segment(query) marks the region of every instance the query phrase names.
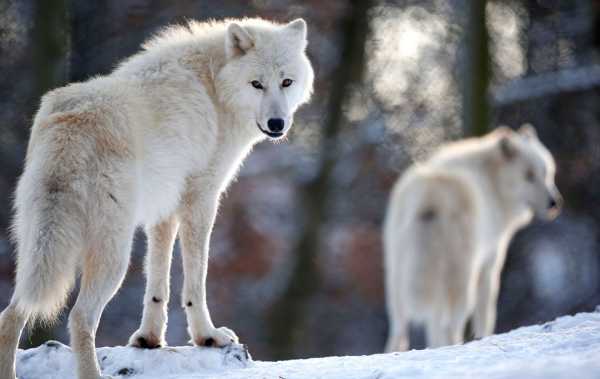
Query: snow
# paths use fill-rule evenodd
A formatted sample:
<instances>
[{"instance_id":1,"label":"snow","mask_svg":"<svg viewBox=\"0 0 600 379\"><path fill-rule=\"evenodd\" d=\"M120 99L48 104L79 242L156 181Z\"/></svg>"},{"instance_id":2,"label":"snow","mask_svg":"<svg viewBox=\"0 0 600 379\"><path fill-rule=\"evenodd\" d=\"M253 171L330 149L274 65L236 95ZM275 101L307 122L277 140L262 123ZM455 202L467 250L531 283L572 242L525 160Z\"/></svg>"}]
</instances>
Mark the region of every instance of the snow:
<instances>
[{"instance_id":1,"label":"snow","mask_svg":"<svg viewBox=\"0 0 600 379\"><path fill-rule=\"evenodd\" d=\"M316 379L320 378L339 379L443 378L458 377L487 378L575 378L580 379L600 377L600 306L596 313L581 313L574 316L565 316L544 324L520 328L505 334L496 335L463 345L398 353L350 357L334 357L274 362L253 361L242 344L225 348L171 347L153 350L145 350L126 347L102 348L96 349L104 374L135 379L205 379L212 378L235 379ZM74 378L74 361L69 347L53 341L34 349L19 350L17 358L17 376L22 379Z\"/></svg>"}]
</instances>

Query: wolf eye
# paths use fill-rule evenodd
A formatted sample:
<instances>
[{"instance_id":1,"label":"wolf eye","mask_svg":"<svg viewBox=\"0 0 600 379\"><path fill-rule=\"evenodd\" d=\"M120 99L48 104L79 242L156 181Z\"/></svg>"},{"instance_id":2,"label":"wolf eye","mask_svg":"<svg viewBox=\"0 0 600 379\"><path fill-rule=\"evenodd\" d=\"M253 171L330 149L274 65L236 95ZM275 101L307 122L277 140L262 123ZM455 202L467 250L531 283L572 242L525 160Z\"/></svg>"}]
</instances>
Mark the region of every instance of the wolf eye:
<instances>
[{"instance_id":1,"label":"wolf eye","mask_svg":"<svg viewBox=\"0 0 600 379\"><path fill-rule=\"evenodd\" d=\"M293 81L292 79L284 79L282 82L282 87L290 87L288 86L292 85Z\"/></svg>"},{"instance_id":2,"label":"wolf eye","mask_svg":"<svg viewBox=\"0 0 600 379\"><path fill-rule=\"evenodd\" d=\"M534 182L535 178L535 174L533 170L531 169L527 169L525 173L525 178L527 181L531 183Z\"/></svg>"},{"instance_id":3,"label":"wolf eye","mask_svg":"<svg viewBox=\"0 0 600 379\"><path fill-rule=\"evenodd\" d=\"M252 80L250 84L256 89L262 90L263 89L264 89L263 85L258 81L256 80Z\"/></svg>"}]
</instances>

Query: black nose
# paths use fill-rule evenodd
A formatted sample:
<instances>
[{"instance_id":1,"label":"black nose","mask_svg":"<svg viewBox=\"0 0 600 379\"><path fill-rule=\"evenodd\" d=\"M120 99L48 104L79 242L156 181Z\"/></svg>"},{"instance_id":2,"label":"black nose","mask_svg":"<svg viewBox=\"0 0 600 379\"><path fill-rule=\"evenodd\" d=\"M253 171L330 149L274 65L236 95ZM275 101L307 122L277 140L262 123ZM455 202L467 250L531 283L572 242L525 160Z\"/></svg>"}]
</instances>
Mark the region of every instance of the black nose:
<instances>
[{"instance_id":1,"label":"black nose","mask_svg":"<svg viewBox=\"0 0 600 379\"><path fill-rule=\"evenodd\" d=\"M271 118L273 119L269 119L267 124L270 131L273 132L281 132L284 128L284 120L280 118Z\"/></svg>"},{"instance_id":2,"label":"black nose","mask_svg":"<svg viewBox=\"0 0 600 379\"><path fill-rule=\"evenodd\" d=\"M548 207L550 209L559 209L562 207L562 203L563 201L561 196L559 195L557 196L552 196L549 198Z\"/></svg>"}]
</instances>

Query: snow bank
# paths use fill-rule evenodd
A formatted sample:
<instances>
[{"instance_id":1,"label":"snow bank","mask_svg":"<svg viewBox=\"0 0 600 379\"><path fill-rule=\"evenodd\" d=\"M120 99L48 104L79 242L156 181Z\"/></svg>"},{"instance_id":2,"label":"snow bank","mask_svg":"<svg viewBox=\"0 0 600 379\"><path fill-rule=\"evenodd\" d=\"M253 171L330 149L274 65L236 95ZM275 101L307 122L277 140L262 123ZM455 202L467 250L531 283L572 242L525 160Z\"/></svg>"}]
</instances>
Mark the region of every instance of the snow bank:
<instances>
[{"instance_id":1,"label":"snow bank","mask_svg":"<svg viewBox=\"0 0 600 379\"><path fill-rule=\"evenodd\" d=\"M252 360L243 346L237 345L222 349L211 348L179 347L145 350L126 347L98 348L97 352L104 374L135 379L206 379L210 378L237 379L369 379L466 377L491 379L496 378L560 378L571 379L600 378L600 309L595 313L583 313L572 316L566 316L545 324L520 328L509 333L493 336L464 345L399 353L354 357L335 357L275 362L256 362ZM18 352L17 373L19 379L75 378L73 357L68 347L56 342L50 342L37 348Z\"/></svg>"}]
</instances>

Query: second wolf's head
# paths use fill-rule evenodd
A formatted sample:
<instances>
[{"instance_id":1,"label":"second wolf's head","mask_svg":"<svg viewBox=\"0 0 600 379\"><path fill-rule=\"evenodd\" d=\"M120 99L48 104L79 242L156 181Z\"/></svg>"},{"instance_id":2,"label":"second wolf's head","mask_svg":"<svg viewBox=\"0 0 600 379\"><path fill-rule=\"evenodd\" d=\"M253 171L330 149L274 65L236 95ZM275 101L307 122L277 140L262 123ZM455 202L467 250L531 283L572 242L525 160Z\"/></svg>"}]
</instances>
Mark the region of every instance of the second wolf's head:
<instances>
[{"instance_id":1,"label":"second wolf's head","mask_svg":"<svg viewBox=\"0 0 600 379\"><path fill-rule=\"evenodd\" d=\"M519 208L540 218L551 219L557 216L562 204L562 198L555 184L555 162L551 154L538 138L536 131L531 125L526 124L516 132L504 127L499 128L491 134L492 138L497 138L503 168L498 171L498 185L503 197Z\"/></svg>"},{"instance_id":2,"label":"second wolf's head","mask_svg":"<svg viewBox=\"0 0 600 379\"><path fill-rule=\"evenodd\" d=\"M248 124L270 138L277 139L283 137L289 130L293 122L294 113L300 105L308 101L312 91L314 74L310 63L305 53L307 43L306 36L306 24L304 20L298 19L285 25L279 25L257 19L249 19L229 23L227 28L225 45L227 62L217 75L217 92L222 102L243 117L248 119Z\"/></svg>"}]
</instances>

